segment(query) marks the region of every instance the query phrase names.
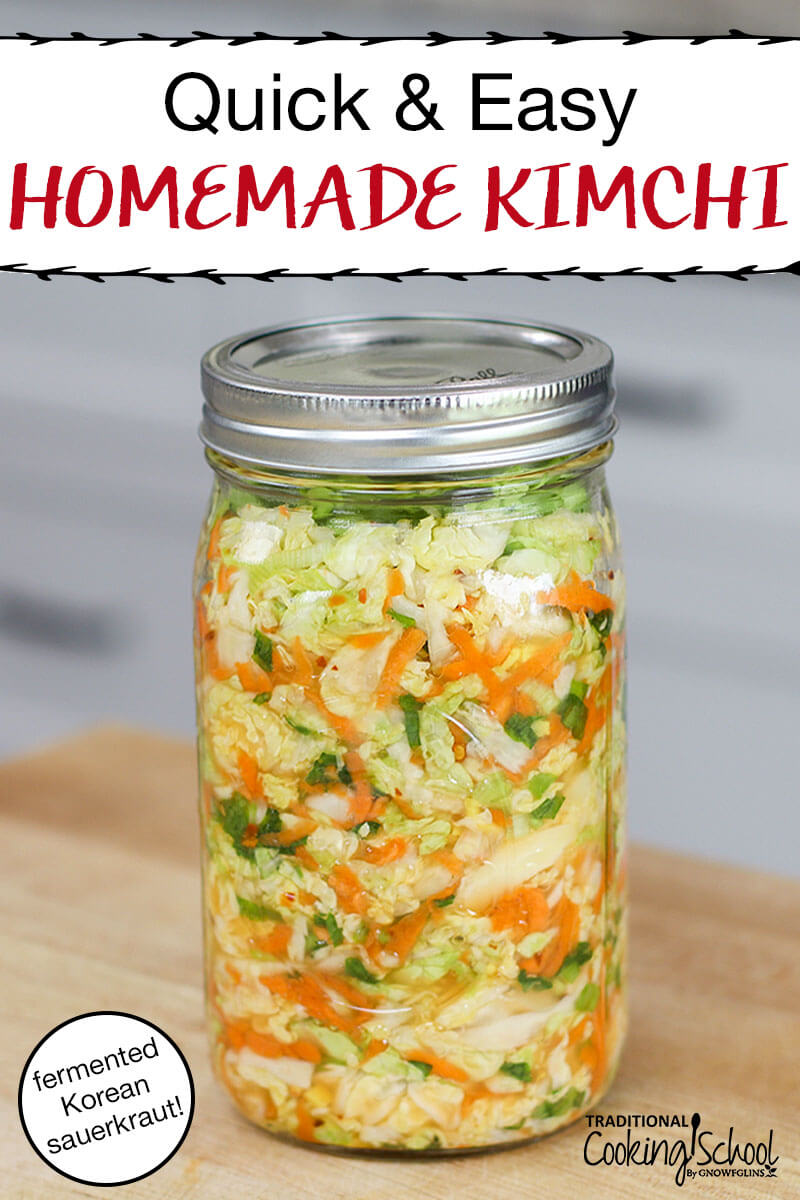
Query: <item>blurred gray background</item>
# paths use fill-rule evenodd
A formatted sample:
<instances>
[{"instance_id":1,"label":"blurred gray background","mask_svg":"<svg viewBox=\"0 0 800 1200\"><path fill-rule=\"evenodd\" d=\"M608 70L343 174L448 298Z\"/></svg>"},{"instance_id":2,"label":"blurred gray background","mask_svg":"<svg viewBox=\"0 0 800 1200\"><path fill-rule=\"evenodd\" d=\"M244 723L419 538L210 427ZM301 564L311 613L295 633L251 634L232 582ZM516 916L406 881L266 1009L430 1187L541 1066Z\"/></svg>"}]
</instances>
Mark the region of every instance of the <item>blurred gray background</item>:
<instances>
[{"instance_id":1,"label":"blurred gray background","mask_svg":"<svg viewBox=\"0 0 800 1200\"><path fill-rule=\"evenodd\" d=\"M527 317L583 327L609 341L617 355L621 431L609 475L622 526L629 578L631 833L637 840L786 873L797 873L800 826L795 737L800 726L800 628L798 332L800 328L800 279L769 275L743 283L703 277L670 284L640 279L526 281L364 280L160 284L143 280L92 282L0 276L0 517L4 547L0 563L1 756L20 753L98 721L117 720L189 737L193 726L190 583L192 556L210 480L195 433L199 412L198 359L206 347L226 334L281 320L354 311L384 313L423 309ZM605 5L602 19L576 2L521 7L512 3L463 3L389 6L309 1L302 10L278 4L142 3L56 5L27 0L0 4L1 32L183 32L197 27L235 33L259 27L282 31L476 31L488 25L517 33L553 28L606 33L627 26L661 32L704 32L752 22L748 3L669 4L653 0ZM758 32L800 33L800 15L793 4L761 3Z\"/></svg>"}]
</instances>

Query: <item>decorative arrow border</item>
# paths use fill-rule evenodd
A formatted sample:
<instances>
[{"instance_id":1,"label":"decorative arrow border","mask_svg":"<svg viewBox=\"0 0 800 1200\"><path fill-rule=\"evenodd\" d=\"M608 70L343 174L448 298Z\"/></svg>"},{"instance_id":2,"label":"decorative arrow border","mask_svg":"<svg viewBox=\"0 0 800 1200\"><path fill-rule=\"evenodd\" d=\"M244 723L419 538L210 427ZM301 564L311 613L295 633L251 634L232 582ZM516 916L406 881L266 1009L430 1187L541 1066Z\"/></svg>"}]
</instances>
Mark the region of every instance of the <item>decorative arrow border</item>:
<instances>
[{"instance_id":1,"label":"decorative arrow border","mask_svg":"<svg viewBox=\"0 0 800 1200\"><path fill-rule=\"evenodd\" d=\"M492 30L477 35L451 35L435 30L419 35L370 37L325 30L316 35L296 36L257 31L235 36L197 30L186 36L157 35L145 32L123 37L108 37L75 31L62 36L41 36L22 31L9 35L0 35L0 41L24 41L33 48L55 43L94 44L104 48L133 43L163 43L177 49L200 42L221 42L233 47L263 43L288 43L298 47L333 42L351 42L368 47L400 41L413 41L434 49L462 42L481 42L491 47L520 42L544 42L561 47L584 42L617 42L628 47L661 41L684 42L697 48L719 41L749 41L766 47L800 41L800 37L787 35L757 35L732 27L725 33L693 36L652 34L623 29L619 35L575 35L545 30L541 35L512 35ZM800 260L781 268L761 270L752 264L728 271L708 271L699 266L690 266L677 271L657 272L631 267L612 272L588 272L572 267L543 272L515 272L501 267L466 273L439 271L418 267L399 272L363 272L353 267L330 273L296 273L281 267L253 273L228 273L209 268L186 272L156 272L147 267L98 273L80 271L69 265L40 269L29 267L24 263L0 264L0 273L31 274L46 283L61 277L73 277L101 283L113 278L142 278L161 283L171 283L180 278L197 279L224 286L227 281L242 278L271 283L283 278L312 279L329 282L339 278L369 278L401 283L404 279L421 277L442 278L465 282L472 278L495 277L522 278L544 282L557 277L571 276L597 282L622 276L650 278L669 283L686 276L716 276L743 282L761 274L786 274L800 276Z\"/></svg>"}]
</instances>

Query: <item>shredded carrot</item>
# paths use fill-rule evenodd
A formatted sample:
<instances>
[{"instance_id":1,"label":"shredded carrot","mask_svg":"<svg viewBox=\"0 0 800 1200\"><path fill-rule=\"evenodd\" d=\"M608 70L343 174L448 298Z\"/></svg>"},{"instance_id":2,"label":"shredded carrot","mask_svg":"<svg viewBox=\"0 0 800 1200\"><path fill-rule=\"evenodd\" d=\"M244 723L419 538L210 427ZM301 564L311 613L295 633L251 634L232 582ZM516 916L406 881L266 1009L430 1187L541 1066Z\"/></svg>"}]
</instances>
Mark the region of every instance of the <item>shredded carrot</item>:
<instances>
[{"instance_id":1,"label":"shredded carrot","mask_svg":"<svg viewBox=\"0 0 800 1200\"><path fill-rule=\"evenodd\" d=\"M547 928L551 915L550 909L544 893L536 887L520 887L503 895L490 913L491 925L494 930L509 930L513 941L518 941L531 932L540 932Z\"/></svg>"},{"instance_id":2,"label":"shredded carrot","mask_svg":"<svg viewBox=\"0 0 800 1200\"><path fill-rule=\"evenodd\" d=\"M298 1100L296 1106L297 1121L295 1131L297 1138L304 1141L311 1142L316 1141L314 1120L302 1100Z\"/></svg>"},{"instance_id":3,"label":"shredded carrot","mask_svg":"<svg viewBox=\"0 0 800 1200\"><path fill-rule=\"evenodd\" d=\"M219 542L223 517L221 516L216 521L210 533L207 551L207 561L213 561L219 554Z\"/></svg>"},{"instance_id":4,"label":"shredded carrot","mask_svg":"<svg viewBox=\"0 0 800 1200\"><path fill-rule=\"evenodd\" d=\"M344 594L338 593L331 596L328 601L329 607L334 608L346 603L347 598Z\"/></svg>"},{"instance_id":5,"label":"shredded carrot","mask_svg":"<svg viewBox=\"0 0 800 1200\"><path fill-rule=\"evenodd\" d=\"M222 562L219 568L217 575L217 590L220 594L224 594L228 592L232 584L233 577L236 573L236 569Z\"/></svg>"},{"instance_id":6,"label":"shredded carrot","mask_svg":"<svg viewBox=\"0 0 800 1200\"><path fill-rule=\"evenodd\" d=\"M286 518L290 515L288 507L284 504L280 505L278 510L280 514Z\"/></svg>"},{"instance_id":7,"label":"shredded carrot","mask_svg":"<svg viewBox=\"0 0 800 1200\"><path fill-rule=\"evenodd\" d=\"M293 852L294 858L303 866L311 872L316 872L318 869L318 864L311 853L305 845L296 846Z\"/></svg>"},{"instance_id":8,"label":"shredded carrot","mask_svg":"<svg viewBox=\"0 0 800 1200\"><path fill-rule=\"evenodd\" d=\"M562 607L574 612L588 609L596 613L615 608L610 597L596 590L590 582L582 579L574 569L569 574L565 583L547 592L537 593L537 603Z\"/></svg>"},{"instance_id":9,"label":"shredded carrot","mask_svg":"<svg viewBox=\"0 0 800 1200\"><path fill-rule=\"evenodd\" d=\"M555 975L560 968L566 956L576 941L580 924L580 912L577 906L563 895L553 912L553 922L557 925L558 931L556 935L533 960L535 973L548 977Z\"/></svg>"},{"instance_id":10,"label":"shredded carrot","mask_svg":"<svg viewBox=\"0 0 800 1200\"><path fill-rule=\"evenodd\" d=\"M309 688L313 682L313 670L311 661L299 636L293 639L291 649L295 667L295 681L300 687Z\"/></svg>"},{"instance_id":11,"label":"shredded carrot","mask_svg":"<svg viewBox=\"0 0 800 1200\"><path fill-rule=\"evenodd\" d=\"M367 597L367 589L363 586L358 593L358 599L361 604L366 603Z\"/></svg>"},{"instance_id":12,"label":"shredded carrot","mask_svg":"<svg viewBox=\"0 0 800 1200\"><path fill-rule=\"evenodd\" d=\"M571 640L571 631L553 639L522 662L509 675L505 681L506 687L515 688L527 679L534 677L540 678L545 682L551 682L560 667L559 659L562 652Z\"/></svg>"},{"instance_id":13,"label":"shredded carrot","mask_svg":"<svg viewBox=\"0 0 800 1200\"><path fill-rule=\"evenodd\" d=\"M382 844L376 845L367 844L363 847L362 854L373 866L381 866L386 865L403 857L407 849L407 840L402 837L396 837L388 840Z\"/></svg>"},{"instance_id":14,"label":"shredded carrot","mask_svg":"<svg viewBox=\"0 0 800 1200\"><path fill-rule=\"evenodd\" d=\"M383 951L396 957L402 964L408 958L430 916L430 908L426 903L410 914L400 918L382 932L388 937L382 944L375 935L368 943L368 947L373 955L378 951Z\"/></svg>"},{"instance_id":15,"label":"shredded carrot","mask_svg":"<svg viewBox=\"0 0 800 1200\"><path fill-rule=\"evenodd\" d=\"M312 819L300 819L289 828L285 828L274 834L267 835L264 840L267 845L287 846L306 837L317 828L317 822Z\"/></svg>"},{"instance_id":16,"label":"shredded carrot","mask_svg":"<svg viewBox=\"0 0 800 1200\"><path fill-rule=\"evenodd\" d=\"M386 596L383 608L384 614L391 607L392 601L397 595L402 595L405 589L405 582L401 571L396 568L390 568L387 575Z\"/></svg>"},{"instance_id":17,"label":"shredded carrot","mask_svg":"<svg viewBox=\"0 0 800 1200\"><path fill-rule=\"evenodd\" d=\"M461 658L445 665L440 672L441 678L450 679L459 678L469 674L476 674L481 680L487 692L489 707L494 711L503 704L506 688L493 669L508 655L509 644L505 643L495 652L480 650L466 628L462 626L453 624L447 627L446 631L450 640L460 652Z\"/></svg>"},{"instance_id":18,"label":"shredded carrot","mask_svg":"<svg viewBox=\"0 0 800 1200\"><path fill-rule=\"evenodd\" d=\"M371 1059L382 1053L388 1047L388 1043L385 1039L372 1038L363 1054L361 1059L362 1065Z\"/></svg>"},{"instance_id":19,"label":"shredded carrot","mask_svg":"<svg viewBox=\"0 0 800 1200\"><path fill-rule=\"evenodd\" d=\"M321 696L317 679L314 674L312 663L299 637L292 641L292 654L295 666L295 672L292 681L303 688L308 698L319 710L334 730L345 740L353 744L360 741L355 727L349 719L331 711L324 702Z\"/></svg>"},{"instance_id":20,"label":"shredded carrot","mask_svg":"<svg viewBox=\"0 0 800 1200\"><path fill-rule=\"evenodd\" d=\"M588 1037L588 1031L589 1017L584 1017L569 1031L567 1044L569 1049L578 1045Z\"/></svg>"},{"instance_id":21,"label":"shredded carrot","mask_svg":"<svg viewBox=\"0 0 800 1200\"><path fill-rule=\"evenodd\" d=\"M583 734L577 748L577 753L581 755L587 751L597 733L601 730L610 716L609 693L611 669L609 665L586 699L587 717Z\"/></svg>"},{"instance_id":22,"label":"shredded carrot","mask_svg":"<svg viewBox=\"0 0 800 1200\"><path fill-rule=\"evenodd\" d=\"M458 879L462 875L464 867L464 861L451 851L443 849L435 852L432 856L433 860L447 869Z\"/></svg>"},{"instance_id":23,"label":"shredded carrot","mask_svg":"<svg viewBox=\"0 0 800 1200\"><path fill-rule=\"evenodd\" d=\"M243 689L256 694L270 690L272 685L271 677L260 667L252 661L235 663L235 670Z\"/></svg>"},{"instance_id":24,"label":"shredded carrot","mask_svg":"<svg viewBox=\"0 0 800 1200\"><path fill-rule=\"evenodd\" d=\"M380 643L388 634L390 630L379 630L377 631L367 632L350 636L346 639L348 644L359 649L369 649Z\"/></svg>"},{"instance_id":25,"label":"shredded carrot","mask_svg":"<svg viewBox=\"0 0 800 1200\"><path fill-rule=\"evenodd\" d=\"M344 761L353 782L354 793L348 797L349 802L348 823L354 825L358 824L368 818L373 808L373 795L364 763L357 751L351 750L344 754Z\"/></svg>"},{"instance_id":26,"label":"shredded carrot","mask_svg":"<svg viewBox=\"0 0 800 1200\"><path fill-rule=\"evenodd\" d=\"M351 1024L359 1024L369 1019L377 1010L373 1008L364 993L344 979L339 976L325 974L324 979L325 986L336 992L338 997L345 1000L350 1008L349 1017Z\"/></svg>"},{"instance_id":27,"label":"shredded carrot","mask_svg":"<svg viewBox=\"0 0 800 1200\"><path fill-rule=\"evenodd\" d=\"M238 767L244 783L245 789L251 798L256 798L262 796L262 790L259 775L259 769L256 760L240 747L237 756Z\"/></svg>"},{"instance_id":28,"label":"shredded carrot","mask_svg":"<svg viewBox=\"0 0 800 1200\"><path fill-rule=\"evenodd\" d=\"M230 1024L226 1026L225 1032L226 1040L231 1047L235 1050L241 1049L245 1043L245 1031L236 1025Z\"/></svg>"},{"instance_id":29,"label":"shredded carrot","mask_svg":"<svg viewBox=\"0 0 800 1200\"><path fill-rule=\"evenodd\" d=\"M409 662L414 659L426 640L426 632L416 627L408 627L390 650L374 697L376 708L385 707L397 690L400 679Z\"/></svg>"},{"instance_id":30,"label":"shredded carrot","mask_svg":"<svg viewBox=\"0 0 800 1200\"><path fill-rule=\"evenodd\" d=\"M280 996L293 1004L299 1004L315 1019L345 1031L353 1028L353 1021L335 1009L329 996L317 981L307 976L261 975L258 980L273 993Z\"/></svg>"},{"instance_id":31,"label":"shredded carrot","mask_svg":"<svg viewBox=\"0 0 800 1200\"><path fill-rule=\"evenodd\" d=\"M210 630L207 618L205 606L200 598L196 605L196 619L197 633L201 643L209 636Z\"/></svg>"},{"instance_id":32,"label":"shredded carrot","mask_svg":"<svg viewBox=\"0 0 800 1200\"><path fill-rule=\"evenodd\" d=\"M496 808L490 808L489 811L493 824L503 829L507 827L509 820L508 816L502 809Z\"/></svg>"},{"instance_id":33,"label":"shredded carrot","mask_svg":"<svg viewBox=\"0 0 800 1200\"><path fill-rule=\"evenodd\" d=\"M399 795L393 795L392 801L406 818L413 820L417 819L419 815L406 799Z\"/></svg>"},{"instance_id":34,"label":"shredded carrot","mask_svg":"<svg viewBox=\"0 0 800 1200\"><path fill-rule=\"evenodd\" d=\"M333 868L328 878L328 882L335 892L344 911L362 914L366 911L368 902L363 889L357 877L350 867L340 863Z\"/></svg>"},{"instance_id":35,"label":"shredded carrot","mask_svg":"<svg viewBox=\"0 0 800 1200\"><path fill-rule=\"evenodd\" d=\"M241 975L237 968L234 967L230 962L226 962L225 967L226 971L235 985L241 984Z\"/></svg>"},{"instance_id":36,"label":"shredded carrot","mask_svg":"<svg viewBox=\"0 0 800 1200\"><path fill-rule=\"evenodd\" d=\"M201 646L201 650L206 671L215 679L222 680L229 678L232 673L232 668L222 666L219 661L217 649L216 635L214 631L208 631L205 636Z\"/></svg>"},{"instance_id":37,"label":"shredded carrot","mask_svg":"<svg viewBox=\"0 0 800 1200\"><path fill-rule=\"evenodd\" d=\"M256 1053L266 1058L290 1057L313 1063L320 1063L322 1056L321 1051L314 1043L307 1039L301 1038L289 1043L283 1042L271 1034L248 1030L244 1036L244 1044Z\"/></svg>"},{"instance_id":38,"label":"shredded carrot","mask_svg":"<svg viewBox=\"0 0 800 1200\"><path fill-rule=\"evenodd\" d=\"M444 1078L459 1082L466 1082L470 1077L462 1068L426 1050L412 1052L415 1061L423 1062L430 1065L434 1073Z\"/></svg>"},{"instance_id":39,"label":"shredded carrot","mask_svg":"<svg viewBox=\"0 0 800 1200\"><path fill-rule=\"evenodd\" d=\"M273 930L268 934L253 940L260 952L277 956L282 955L286 952L291 936L291 927L285 924L276 924Z\"/></svg>"}]
</instances>

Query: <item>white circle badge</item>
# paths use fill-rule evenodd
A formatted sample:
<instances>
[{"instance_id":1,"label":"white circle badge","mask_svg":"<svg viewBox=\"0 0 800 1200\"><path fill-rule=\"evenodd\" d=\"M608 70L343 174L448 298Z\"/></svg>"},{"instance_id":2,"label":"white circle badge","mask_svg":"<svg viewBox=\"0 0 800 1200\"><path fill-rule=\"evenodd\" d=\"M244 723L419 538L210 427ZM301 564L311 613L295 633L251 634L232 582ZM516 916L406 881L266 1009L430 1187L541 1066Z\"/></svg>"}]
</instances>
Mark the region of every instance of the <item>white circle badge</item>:
<instances>
[{"instance_id":1,"label":"white circle badge","mask_svg":"<svg viewBox=\"0 0 800 1200\"><path fill-rule=\"evenodd\" d=\"M131 1183L156 1171L175 1154L187 1134L194 1111L194 1085L187 1061L175 1043L158 1027L140 1017L118 1012L98 1012L79 1015L57 1026L38 1043L25 1064L19 1086L19 1112L24 1131L35 1152L54 1170L75 1181L101 1187Z\"/></svg>"}]
</instances>

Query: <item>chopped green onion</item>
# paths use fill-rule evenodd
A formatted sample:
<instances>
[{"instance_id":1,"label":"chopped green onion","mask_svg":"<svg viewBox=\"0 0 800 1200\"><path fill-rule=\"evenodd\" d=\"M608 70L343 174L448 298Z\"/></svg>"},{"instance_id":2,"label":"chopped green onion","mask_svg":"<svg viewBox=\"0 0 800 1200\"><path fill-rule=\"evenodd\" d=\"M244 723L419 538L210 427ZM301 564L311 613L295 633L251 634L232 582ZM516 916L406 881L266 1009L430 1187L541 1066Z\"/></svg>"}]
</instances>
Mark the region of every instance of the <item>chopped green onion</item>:
<instances>
[{"instance_id":1,"label":"chopped green onion","mask_svg":"<svg viewBox=\"0 0 800 1200\"><path fill-rule=\"evenodd\" d=\"M304 946L306 956L312 956L319 950L324 948L329 944L323 939L318 939L314 933L308 933L305 938L305 942Z\"/></svg>"},{"instance_id":2,"label":"chopped green onion","mask_svg":"<svg viewBox=\"0 0 800 1200\"><path fill-rule=\"evenodd\" d=\"M313 923L326 929L331 943L334 947L341 945L344 939L343 933L337 922L333 913L323 914L314 914Z\"/></svg>"},{"instance_id":3,"label":"chopped green onion","mask_svg":"<svg viewBox=\"0 0 800 1200\"><path fill-rule=\"evenodd\" d=\"M309 736L320 736L319 732L303 725L287 714L284 714L284 718L287 724L299 734Z\"/></svg>"},{"instance_id":4,"label":"chopped green onion","mask_svg":"<svg viewBox=\"0 0 800 1200\"><path fill-rule=\"evenodd\" d=\"M407 628L412 627L416 627L417 623L414 618L401 613L390 607L386 612L403 627Z\"/></svg>"},{"instance_id":5,"label":"chopped green onion","mask_svg":"<svg viewBox=\"0 0 800 1200\"><path fill-rule=\"evenodd\" d=\"M581 991L575 1003L576 1010L584 1012L593 1012L597 1005L600 995L600 989L598 984L594 982L588 982Z\"/></svg>"},{"instance_id":6,"label":"chopped green onion","mask_svg":"<svg viewBox=\"0 0 800 1200\"><path fill-rule=\"evenodd\" d=\"M609 608L597 613L589 614L588 618L589 622L598 634L601 639L605 639L608 635L611 629L613 622L613 610Z\"/></svg>"},{"instance_id":7,"label":"chopped green onion","mask_svg":"<svg viewBox=\"0 0 800 1200\"><path fill-rule=\"evenodd\" d=\"M449 906L455 901L455 892L449 895L433 901L437 907L442 908Z\"/></svg>"},{"instance_id":8,"label":"chopped green onion","mask_svg":"<svg viewBox=\"0 0 800 1200\"><path fill-rule=\"evenodd\" d=\"M524 1083L530 1082L532 1077L530 1065L526 1062L520 1061L503 1063L499 1068L501 1072L510 1076Z\"/></svg>"},{"instance_id":9,"label":"chopped green onion","mask_svg":"<svg viewBox=\"0 0 800 1200\"><path fill-rule=\"evenodd\" d=\"M347 975L362 982L369 984L377 984L378 980L366 967L360 958L354 957L349 957L345 959L344 969Z\"/></svg>"},{"instance_id":10,"label":"chopped green onion","mask_svg":"<svg viewBox=\"0 0 800 1200\"><path fill-rule=\"evenodd\" d=\"M542 1120L561 1116L574 1108L579 1107L584 1103L585 1093L574 1088L570 1088L564 1095L557 1100L547 1100L538 1105L531 1115L533 1119Z\"/></svg>"},{"instance_id":11,"label":"chopped green onion","mask_svg":"<svg viewBox=\"0 0 800 1200\"><path fill-rule=\"evenodd\" d=\"M530 813L531 820L538 823L546 819L551 819L555 817L563 804L565 799L561 793L546 799Z\"/></svg>"},{"instance_id":12,"label":"chopped green onion","mask_svg":"<svg viewBox=\"0 0 800 1200\"><path fill-rule=\"evenodd\" d=\"M557 974L558 978L566 982L572 982L576 979L581 967L591 959L593 952L588 942L583 941L578 943L573 950L567 954Z\"/></svg>"},{"instance_id":13,"label":"chopped green onion","mask_svg":"<svg viewBox=\"0 0 800 1200\"><path fill-rule=\"evenodd\" d=\"M312 786L317 785L324 785L333 781L330 777L328 769L330 767L336 768L337 757L334 753L328 752L324 752L318 756L306 777L306 783Z\"/></svg>"},{"instance_id":14,"label":"chopped green onion","mask_svg":"<svg viewBox=\"0 0 800 1200\"><path fill-rule=\"evenodd\" d=\"M432 1072L432 1064L418 1060L408 1059L409 1064L417 1069L426 1077Z\"/></svg>"},{"instance_id":15,"label":"chopped green onion","mask_svg":"<svg viewBox=\"0 0 800 1200\"><path fill-rule=\"evenodd\" d=\"M260 705L266 704L271 698L271 693L263 692L253 697L253 703Z\"/></svg>"},{"instance_id":16,"label":"chopped green onion","mask_svg":"<svg viewBox=\"0 0 800 1200\"><path fill-rule=\"evenodd\" d=\"M283 921L279 912L273 908L259 904L248 899L237 895L236 897L239 910L241 915L252 920L262 920Z\"/></svg>"},{"instance_id":17,"label":"chopped green onion","mask_svg":"<svg viewBox=\"0 0 800 1200\"><path fill-rule=\"evenodd\" d=\"M366 820L353 827L353 831L361 838L366 838L378 832L381 828L380 822L373 820Z\"/></svg>"},{"instance_id":18,"label":"chopped green onion","mask_svg":"<svg viewBox=\"0 0 800 1200\"><path fill-rule=\"evenodd\" d=\"M580 740L583 735L588 715L588 711L581 697L571 691L558 706L557 711L565 727L572 733L576 740Z\"/></svg>"},{"instance_id":19,"label":"chopped green onion","mask_svg":"<svg viewBox=\"0 0 800 1200\"><path fill-rule=\"evenodd\" d=\"M526 716L518 713L512 713L504 723L504 731L514 740L520 742L531 748L536 744L537 736L533 729L534 716L530 715Z\"/></svg>"},{"instance_id":20,"label":"chopped green onion","mask_svg":"<svg viewBox=\"0 0 800 1200\"><path fill-rule=\"evenodd\" d=\"M404 721L406 734L409 746L413 748L420 746L420 728L419 713L422 706L421 702L408 693L398 697L398 702L404 714Z\"/></svg>"},{"instance_id":21,"label":"chopped green onion","mask_svg":"<svg viewBox=\"0 0 800 1200\"><path fill-rule=\"evenodd\" d=\"M279 832L283 829L283 824L280 812L277 809L269 807L264 816L259 824L257 836Z\"/></svg>"},{"instance_id":22,"label":"chopped green onion","mask_svg":"<svg viewBox=\"0 0 800 1200\"><path fill-rule=\"evenodd\" d=\"M252 656L253 660L266 672L271 672L273 668L273 641L259 630L255 631L255 644Z\"/></svg>"},{"instance_id":23,"label":"chopped green onion","mask_svg":"<svg viewBox=\"0 0 800 1200\"><path fill-rule=\"evenodd\" d=\"M531 777L527 785L535 798L540 798L557 779L556 775L545 773L538 773Z\"/></svg>"},{"instance_id":24,"label":"chopped green onion","mask_svg":"<svg viewBox=\"0 0 800 1200\"><path fill-rule=\"evenodd\" d=\"M544 990L552 988L553 985L552 980L540 975L529 974L525 969L520 969L517 979L524 990Z\"/></svg>"}]
</instances>

